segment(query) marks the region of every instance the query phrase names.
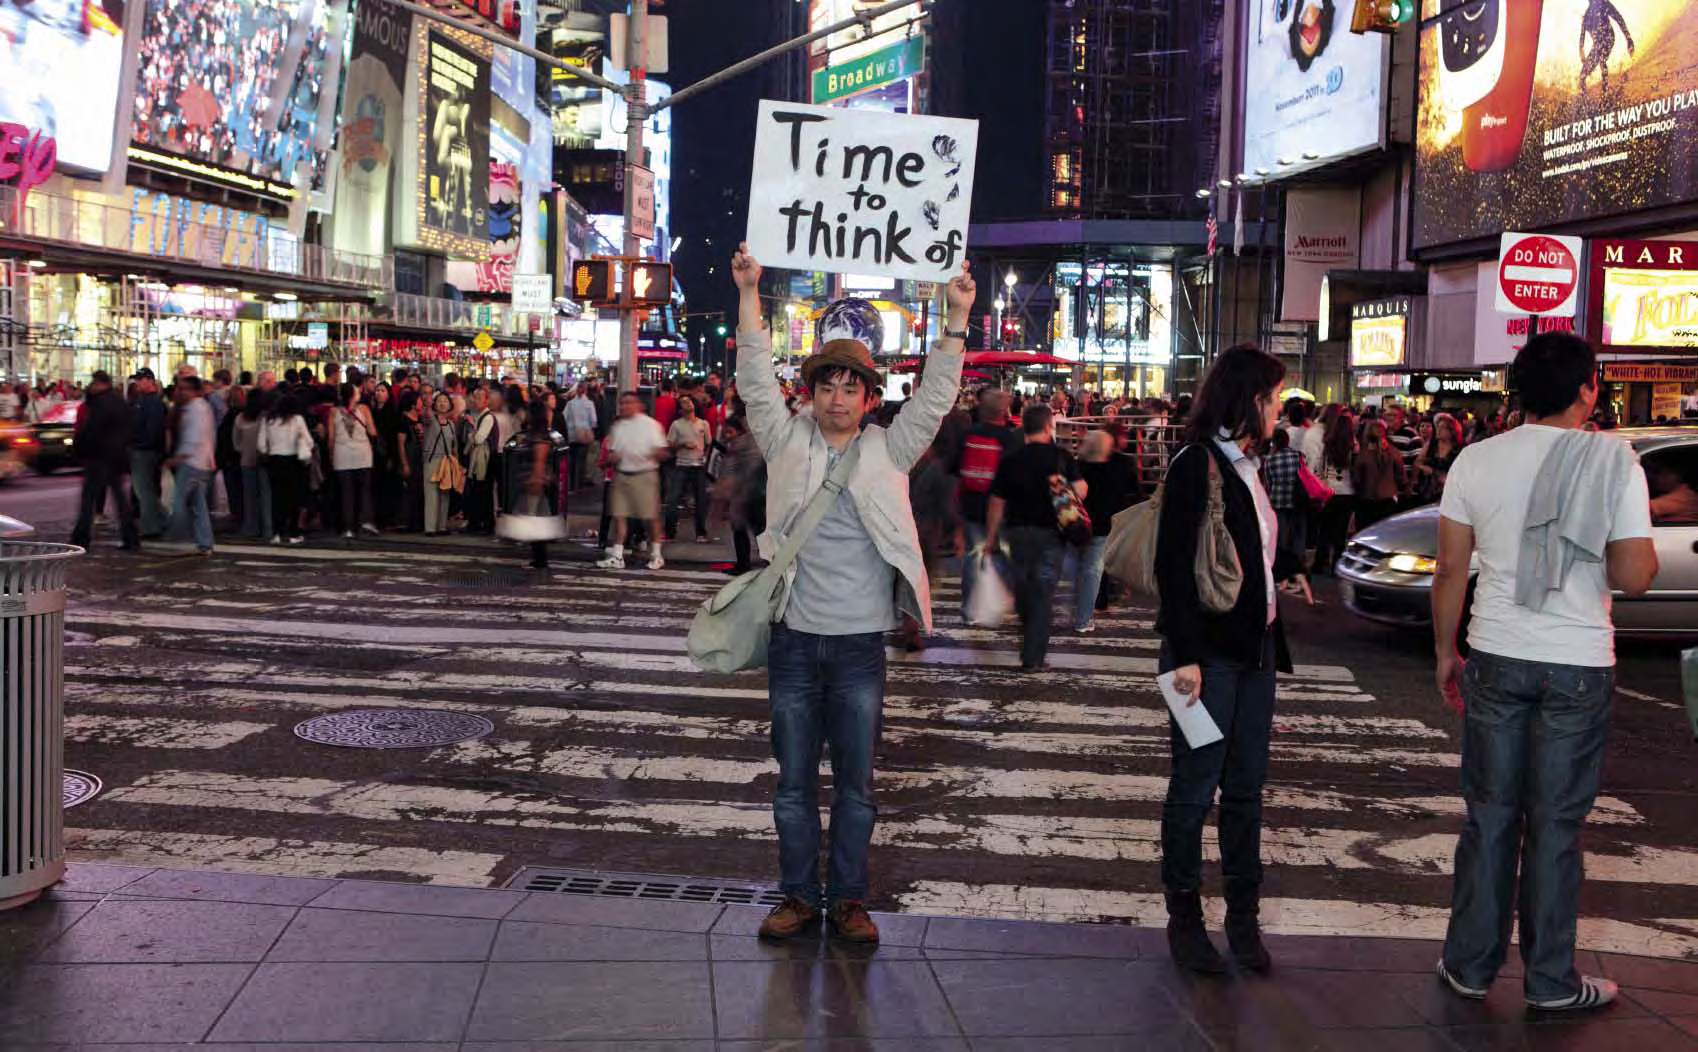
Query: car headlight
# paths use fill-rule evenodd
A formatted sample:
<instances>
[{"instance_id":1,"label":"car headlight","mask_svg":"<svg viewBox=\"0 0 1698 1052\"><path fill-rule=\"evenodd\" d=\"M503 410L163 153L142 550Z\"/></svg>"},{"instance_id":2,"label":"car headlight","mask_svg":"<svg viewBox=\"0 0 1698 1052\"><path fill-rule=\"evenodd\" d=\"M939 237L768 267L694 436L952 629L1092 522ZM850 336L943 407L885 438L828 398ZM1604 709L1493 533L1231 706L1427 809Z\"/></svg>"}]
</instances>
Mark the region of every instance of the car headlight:
<instances>
[{"instance_id":1,"label":"car headlight","mask_svg":"<svg viewBox=\"0 0 1698 1052\"><path fill-rule=\"evenodd\" d=\"M1389 569L1400 573L1432 575L1437 571L1437 559L1404 553L1395 555L1387 561L1387 565Z\"/></svg>"}]
</instances>

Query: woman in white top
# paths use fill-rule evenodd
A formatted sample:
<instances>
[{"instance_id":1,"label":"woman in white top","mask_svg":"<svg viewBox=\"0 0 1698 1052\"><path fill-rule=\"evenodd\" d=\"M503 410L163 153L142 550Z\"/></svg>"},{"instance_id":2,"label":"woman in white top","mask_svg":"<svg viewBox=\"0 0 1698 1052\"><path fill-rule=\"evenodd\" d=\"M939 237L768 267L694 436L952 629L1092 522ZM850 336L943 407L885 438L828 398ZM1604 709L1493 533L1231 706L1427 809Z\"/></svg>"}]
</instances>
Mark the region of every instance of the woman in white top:
<instances>
[{"instance_id":1,"label":"woman in white top","mask_svg":"<svg viewBox=\"0 0 1698 1052\"><path fill-rule=\"evenodd\" d=\"M352 539L356 528L371 535L380 533L374 523L372 486L373 451L371 442L378 432L369 410L363 403L361 387L344 382L339 389L339 404L332 410L328 432L332 465L339 489L343 538Z\"/></svg>"},{"instance_id":2,"label":"woman in white top","mask_svg":"<svg viewBox=\"0 0 1698 1052\"><path fill-rule=\"evenodd\" d=\"M302 544L305 539L300 526L301 509L308 485L308 466L315 453L314 442L303 417L299 400L291 393L277 397L260 430L258 450L267 471L273 496L273 543Z\"/></svg>"}]
</instances>

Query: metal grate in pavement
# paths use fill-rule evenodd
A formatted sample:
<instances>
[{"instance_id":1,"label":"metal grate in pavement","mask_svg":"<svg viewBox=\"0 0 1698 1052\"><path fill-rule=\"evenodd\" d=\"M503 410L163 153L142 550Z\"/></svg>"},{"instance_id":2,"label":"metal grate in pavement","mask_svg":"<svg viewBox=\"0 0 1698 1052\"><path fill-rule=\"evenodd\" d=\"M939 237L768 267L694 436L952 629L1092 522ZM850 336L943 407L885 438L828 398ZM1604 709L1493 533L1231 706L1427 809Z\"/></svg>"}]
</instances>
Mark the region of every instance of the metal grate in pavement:
<instances>
[{"instance_id":1,"label":"metal grate in pavement","mask_svg":"<svg viewBox=\"0 0 1698 1052\"><path fill-rule=\"evenodd\" d=\"M677 901L732 905L776 906L784 900L778 889L768 886L711 878L622 873L527 866L518 871L504 887L513 890L644 900Z\"/></svg>"}]
</instances>

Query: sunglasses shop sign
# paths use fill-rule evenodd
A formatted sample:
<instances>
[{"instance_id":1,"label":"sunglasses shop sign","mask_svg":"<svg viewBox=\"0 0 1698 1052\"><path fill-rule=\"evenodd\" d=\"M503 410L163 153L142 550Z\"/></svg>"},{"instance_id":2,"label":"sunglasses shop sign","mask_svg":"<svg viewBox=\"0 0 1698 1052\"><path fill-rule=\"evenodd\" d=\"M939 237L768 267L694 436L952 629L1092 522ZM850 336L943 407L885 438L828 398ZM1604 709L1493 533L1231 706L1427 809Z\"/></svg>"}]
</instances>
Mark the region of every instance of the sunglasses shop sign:
<instances>
[{"instance_id":1,"label":"sunglasses shop sign","mask_svg":"<svg viewBox=\"0 0 1698 1052\"><path fill-rule=\"evenodd\" d=\"M747 236L750 251L766 265L806 271L842 272L942 283L958 272L966 250L978 129L977 121L767 101L760 103Z\"/></svg>"}]
</instances>

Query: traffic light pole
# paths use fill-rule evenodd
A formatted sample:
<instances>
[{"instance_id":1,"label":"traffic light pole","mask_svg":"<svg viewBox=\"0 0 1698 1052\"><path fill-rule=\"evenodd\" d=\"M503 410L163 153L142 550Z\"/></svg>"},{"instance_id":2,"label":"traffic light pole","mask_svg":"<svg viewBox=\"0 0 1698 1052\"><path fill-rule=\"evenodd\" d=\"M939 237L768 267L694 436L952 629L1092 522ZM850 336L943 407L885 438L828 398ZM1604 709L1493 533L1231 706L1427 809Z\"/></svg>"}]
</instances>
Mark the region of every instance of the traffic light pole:
<instances>
[{"instance_id":1,"label":"traffic light pole","mask_svg":"<svg viewBox=\"0 0 1698 1052\"><path fill-rule=\"evenodd\" d=\"M631 0L626 56L632 73L628 84L622 85L492 30L450 16L411 0L386 0L395 7L432 21L449 25L494 44L528 56L542 64L611 91L622 93L627 101L623 255L629 259L642 256L642 243L633 230L637 197L633 169L642 163L646 122L655 112L678 104L784 54L858 25L866 29L864 40L913 25L913 21L875 33L871 29L874 19L916 5L924 15L925 0L893 0L859 12L851 17L780 44L734 64L651 105L646 99L647 40L649 0ZM620 310L620 383L631 390L636 387L638 322L632 310Z\"/></svg>"},{"instance_id":2,"label":"traffic light pole","mask_svg":"<svg viewBox=\"0 0 1698 1052\"><path fill-rule=\"evenodd\" d=\"M637 206L636 168L644 162L644 133L649 115L646 90L648 0L631 0L631 12L628 21L627 59L630 70L630 81L626 88L627 116L623 210L624 214L622 254L628 258L641 257L643 246L634 229ZM621 309L620 314L620 343L619 383L623 390L636 390L639 385L638 346L639 324L637 311Z\"/></svg>"}]
</instances>

